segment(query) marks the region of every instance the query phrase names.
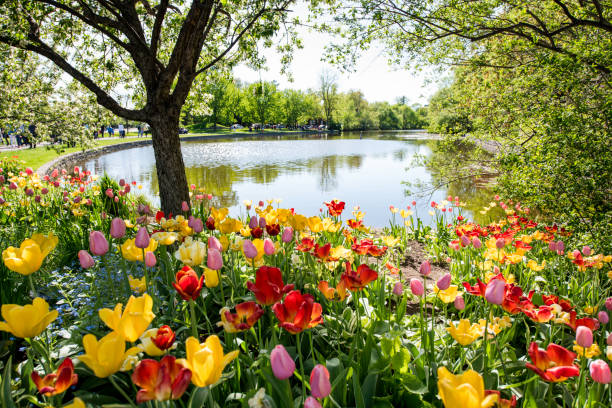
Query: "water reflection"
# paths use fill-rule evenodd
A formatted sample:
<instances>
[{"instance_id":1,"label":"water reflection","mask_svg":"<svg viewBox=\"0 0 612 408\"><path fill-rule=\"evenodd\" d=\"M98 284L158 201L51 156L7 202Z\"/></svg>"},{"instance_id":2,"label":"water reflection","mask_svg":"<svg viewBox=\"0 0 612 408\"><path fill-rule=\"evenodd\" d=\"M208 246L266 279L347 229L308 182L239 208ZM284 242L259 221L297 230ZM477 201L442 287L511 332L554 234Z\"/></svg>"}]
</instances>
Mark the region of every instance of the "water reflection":
<instances>
[{"instance_id":1,"label":"water reflection","mask_svg":"<svg viewBox=\"0 0 612 408\"><path fill-rule=\"evenodd\" d=\"M213 205L230 207L234 214L245 210L240 206L243 200L283 198L282 206L295 208L299 212L310 215L318 213L324 201L339 198L347 202L347 209L359 205L366 214L366 223L375 226L385 226L390 218L389 205L404 208L413 198L405 194L402 182L418 180L431 183L431 171L423 166L411 166L415 155L429 156L428 135L409 132L393 133L366 133L358 135L264 138L222 139L183 143L182 148L188 181L201 187L214 196ZM152 147L148 146L107 154L80 164L96 174L106 173L117 179L135 180L142 185L142 191L154 204L158 204L158 184ZM428 223L428 198L419 201L418 214ZM434 193L430 198L439 201L446 197L446 191L442 190Z\"/></svg>"}]
</instances>

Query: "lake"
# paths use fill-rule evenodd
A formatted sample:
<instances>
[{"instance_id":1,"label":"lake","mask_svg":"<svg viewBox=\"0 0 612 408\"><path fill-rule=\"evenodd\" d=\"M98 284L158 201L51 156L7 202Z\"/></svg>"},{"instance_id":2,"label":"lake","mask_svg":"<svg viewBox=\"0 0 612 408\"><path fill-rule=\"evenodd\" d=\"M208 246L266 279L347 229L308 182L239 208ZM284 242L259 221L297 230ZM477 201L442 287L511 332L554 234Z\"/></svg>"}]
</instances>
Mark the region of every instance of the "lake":
<instances>
[{"instance_id":1,"label":"lake","mask_svg":"<svg viewBox=\"0 0 612 408\"><path fill-rule=\"evenodd\" d=\"M245 214L243 200L257 201L280 198L280 207L293 208L298 212L309 216L318 214L324 202L336 198L346 202L348 211L358 205L365 214L365 225L380 227L387 225L391 217L389 205L405 209L413 200L417 200L417 215L427 224L431 223L429 203L433 200L440 203L448 194L460 194L462 201L470 200L465 195L484 194L481 188L473 186L455 188L451 186L420 197L408 194L406 182L431 182L433 175L429 168L415 163L416 157L429 157L432 153L430 145L433 136L422 132L366 132L337 135L322 134L298 136L226 138L181 143L188 181L201 187L214 196L212 205L229 207L231 215ZM155 205L159 205L153 147L146 146L105 154L79 164L93 173L101 175L105 172L113 178L136 182L142 186L141 192Z\"/></svg>"}]
</instances>

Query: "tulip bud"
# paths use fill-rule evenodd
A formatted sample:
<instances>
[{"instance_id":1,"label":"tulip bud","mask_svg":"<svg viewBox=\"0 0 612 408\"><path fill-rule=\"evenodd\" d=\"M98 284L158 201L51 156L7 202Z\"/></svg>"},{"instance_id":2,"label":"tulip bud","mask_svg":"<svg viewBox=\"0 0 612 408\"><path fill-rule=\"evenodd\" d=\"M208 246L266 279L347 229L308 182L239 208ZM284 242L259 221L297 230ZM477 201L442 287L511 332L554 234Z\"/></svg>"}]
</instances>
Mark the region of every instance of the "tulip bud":
<instances>
[{"instance_id":1,"label":"tulip bud","mask_svg":"<svg viewBox=\"0 0 612 408\"><path fill-rule=\"evenodd\" d=\"M34 199L36 201L34 202L40 203L41 199L41 196L40 195L36 195Z\"/></svg>"},{"instance_id":2,"label":"tulip bud","mask_svg":"<svg viewBox=\"0 0 612 408\"><path fill-rule=\"evenodd\" d=\"M311 396L310 396L305 400L304 404L304 408L322 408L321 404L319 403L317 399L316 399Z\"/></svg>"},{"instance_id":3,"label":"tulip bud","mask_svg":"<svg viewBox=\"0 0 612 408\"><path fill-rule=\"evenodd\" d=\"M559 255L561 255L563 252L565 247L563 241L558 241L556 245L556 250Z\"/></svg>"},{"instance_id":4,"label":"tulip bud","mask_svg":"<svg viewBox=\"0 0 612 408\"><path fill-rule=\"evenodd\" d=\"M141 226L137 233L135 239L135 246L139 248L146 248L148 247L150 242L150 238L146 228Z\"/></svg>"},{"instance_id":5,"label":"tulip bud","mask_svg":"<svg viewBox=\"0 0 612 408\"><path fill-rule=\"evenodd\" d=\"M153 252L147 251L145 254L145 265L150 268L154 267L156 264L156 258Z\"/></svg>"},{"instance_id":6,"label":"tulip bud","mask_svg":"<svg viewBox=\"0 0 612 408\"><path fill-rule=\"evenodd\" d=\"M161 350L165 350L169 349L173 345L175 338L175 334L169 326L163 324L157 331L156 335L153 337L151 339L156 346Z\"/></svg>"},{"instance_id":7,"label":"tulip bud","mask_svg":"<svg viewBox=\"0 0 612 408\"><path fill-rule=\"evenodd\" d=\"M3 184L5 182L5 178L4 175L0 175L0 184Z\"/></svg>"},{"instance_id":8,"label":"tulip bud","mask_svg":"<svg viewBox=\"0 0 612 408\"><path fill-rule=\"evenodd\" d=\"M264 217L260 217L259 220L259 227L261 228L265 228L266 224L266 221Z\"/></svg>"},{"instance_id":9,"label":"tulip bud","mask_svg":"<svg viewBox=\"0 0 612 408\"><path fill-rule=\"evenodd\" d=\"M496 247L497 249L501 249L504 248L506 244L505 239L501 238L498 238L496 241Z\"/></svg>"},{"instance_id":10,"label":"tulip bud","mask_svg":"<svg viewBox=\"0 0 612 408\"><path fill-rule=\"evenodd\" d=\"M220 251L215 248L211 247L208 248L207 264L208 268L209 268L216 271L221 269L223 265L223 261L222 256Z\"/></svg>"},{"instance_id":11,"label":"tulip bud","mask_svg":"<svg viewBox=\"0 0 612 408\"><path fill-rule=\"evenodd\" d=\"M403 294L403 286L400 280L397 282L396 282L393 288L393 294L397 296L402 296Z\"/></svg>"},{"instance_id":12,"label":"tulip bud","mask_svg":"<svg viewBox=\"0 0 612 408\"><path fill-rule=\"evenodd\" d=\"M598 319L601 323L605 325L606 324L609 322L609 318L608 313L607 313L604 311L600 311L598 314Z\"/></svg>"},{"instance_id":13,"label":"tulip bud","mask_svg":"<svg viewBox=\"0 0 612 408\"><path fill-rule=\"evenodd\" d=\"M210 269L208 268L204 268L204 278L205 285L207 288L211 288L215 287L219 285L219 274L217 270Z\"/></svg>"},{"instance_id":14,"label":"tulip bud","mask_svg":"<svg viewBox=\"0 0 612 408\"><path fill-rule=\"evenodd\" d=\"M612 374L610 368L607 363L599 359L592 362L589 368L591 377L595 382L603 384L609 384L612 380Z\"/></svg>"},{"instance_id":15,"label":"tulip bud","mask_svg":"<svg viewBox=\"0 0 612 408\"><path fill-rule=\"evenodd\" d=\"M214 230L215 228L215 221L213 217L211 216L209 216L206 222L206 226L208 230Z\"/></svg>"},{"instance_id":16,"label":"tulip bud","mask_svg":"<svg viewBox=\"0 0 612 408\"><path fill-rule=\"evenodd\" d=\"M213 248L220 252L224 251L220 241L215 237L214 236L210 236L208 240L208 246L209 248Z\"/></svg>"},{"instance_id":17,"label":"tulip bud","mask_svg":"<svg viewBox=\"0 0 612 408\"><path fill-rule=\"evenodd\" d=\"M473 237L472 242L473 245L475 249L480 249L482 247L482 243L478 237Z\"/></svg>"},{"instance_id":18,"label":"tulip bud","mask_svg":"<svg viewBox=\"0 0 612 408\"><path fill-rule=\"evenodd\" d=\"M110 232L111 237L116 238L114 239L119 239L125 236L126 230L126 225L123 219L116 217L111 221Z\"/></svg>"},{"instance_id":19,"label":"tulip bud","mask_svg":"<svg viewBox=\"0 0 612 408\"><path fill-rule=\"evenodd\" d=\"M78 253L79 262L82 268L87 269L92 267L95 263L93 258L88 252L84 250L80 250Z\"/></svg>"},{"instance_id":20,"label":"tulip bud","mask_svg":"<svg viewBox=\"0 0 612 408\"><path fill-rule=\"evenodd\" d=\"M131 191L131 187L129 184L125 186L124 189L124 193L127 194Z\"/></svg>"},{"instance_id":21,"label":"tulip bud","mask_svg":"<svg viewBox=\"0 0 612 408\"><path fill-rule=\"evenodd\" d=\"M607 336L606 340L606 344L609 346L612 346L612 333L611 333Z\"/></svg>"},{"instance_id":22,"label":"tulip bud","mask_svg":"<svg viewBox=\"0 0 612 408\"><path fill-rule=\"evenodd\" d=\"M410 286L412 294L416 296L422 296L424 293L424 289L422 281L418 279L414 278L410 280Z\"/></svg>"},{"instance_id":23,"label":"tulip bud","mask_svg":"<svg viewBox=\"0 0 612 408\"><path fill-rule=\"evenodd\" d=\"M27 188L25 192L27 196L32 196L34 193L33 189L29 188Z\"/></svg>"},{"instance_id":24,"label":"tulip bud","mask_svg":"<svg viewBox=\"0 0 612 408\"><path fill-rule=\"evenodd\" d=\"M264 241L264 253L267 255L273 255L275 252L275 247L273 242L268 238L267 237Z\"/></svg>"},{"instance_id":25,"label":"tulip bud","mask_svg":"<svg viewBox=\"0 0 612 408\"><path fill-rule=\"evenodd\" d=\"M48 194L49 191L48 188L45 187L41 189L41 194L45 195Z\"/></svg>"},{"instance_id":26,"label":"tulip bud","mask_svg":"<svg viewBox=\"0 0 612 408\"><path fill-rule=\"evenodd\" d=\"M457 310L464 310L465 308L465 302L462 296L457 296L454 301L454 305Z\"/></svg>"},{"instance_id":27,"label":"tulip bud","mask_svg":"<svg viewBox=\"0 0 612 408\"><path fill-rule=\"evenodd\" d=\"M264 203L261 199L258 203L258 204L259 207L263 207L264 205Z\"/></svg>"},{"instance_id":28,"label":"tulip bud","mask_svg":"<svg viewBox=\"0 0 612 408\"><path fill-rule=\"evenodd\" d=\"M451 281L451 274L447 273L440 278L439 278L437 282L436 283L437 287L441 290L445 290L449 288Z\"/></svg>"},{"instance_id":29,"label":"tulip bud","mask_svg":"<svg viewBox=\"0 0 612 408\"><path fill-rule=\"evenodd\" d=\"M247 258L252 259L256 257L257 255L257 250L253 243L249 240L244 240L243 243L243 249L244 253Z\"/></svg>"},{"instance_id":30,"label":"tulip bud","mask_svg":"<svg viewBox=\"0 0 612 408\"><path fill-rule=\"evenodd\" d=\"M321 364L317 364L313 369L310 376L311 394L316 398L325 398L330 394L331 390L330 376L328 371L326 367Z\"/></svg>"},{"instance_id":31,"label":"tulip bud","mask_svg":"<svg viewBox=\"0 0 612 408\"><path fill-rule=\"evenodd\" d=\"M487 285L485 292L485 299L490 303L500 305L503 303L505 292L505 282L500 279L492 279Z\"/></svg>"},{"instance_id":32,"label":"tulip bud","mask_svg":"<svg viewBox=\"0 0 612 408\"><path fill-rule=\"evenodd\" d=\"M181 208L183 212L188 212L189 210L189 206L187 202L185 201L183 201L181 205Z\"/></svg>"},{"instance_id":33,"label":"tulip bud","mask_svg":"<svg viewBox=\"0 0 612 408\"><path fill-rule=\"evenodd\" d=\"M114 202L117 203L119 202L119 197L117 196L114 197Z\"/></svg>"},{"instance_id":34,"label":"tulip bud","mask_svg":"<svg viewBox=\"0 0 612 408\"><path fill-rule=\"evenodd\" d=\"M125 183L125 179L120 179L119 184L121 187L125 186L126 182Z\"/></svg>"},{"instance_id":35,"label":"tulip bud","mask_svg":"<svg viewBox=\"0 0 612 408\"><path fill-rule=\"evenodd\" d=\"M255 215L251 217L249 221L249 228L252 229L257 227L258 225L258 219L256 215Z\"/></svg>"},{"instance_id":36,"label":"tulip bud","mask_svg":"<svg viewBox=\"0 0 612 408\"><path fill-rule=\"evenodd\" d=\"M584 256L589 256L591 253L592 252L590 246L586 245L582 247L582 254L583 252Z\"/></svg>"},{"instance_id":37,"label":"tulip bud","mask_svg":"<svg viewBox=\"0 0 612 408\"><path fill-rule=\"evenodd\" d=\"M431 272L431 266L429 262L429 261L424 261L420 266L420 274L424 276L428 276Z\"/></svg>"},{"instance_id":38,"label":"tulip bud","mask_svg":"<svg viewBox=\"0 0 612 408\"><path fill-rule=\"evenodd\" d=\"M611 310L612 310L612 297L608 297L605 302L605 305L606 309Z\"/></svg>"},{"instance_id":39,"label":"tulip bud","mask_svg":"<svg viewBox=\"0 0 612 408\"><path fill-rule=\"evenodd\" d=\"M284 380L290 378L293 374L295 370L296 366L294 361L286 350L282 345L275 346L270 355L270 360L272 368L273 373L276 378L280 380Z\"/></svg>"},{"instance_id":40,"label":"tulip bud","mask_svg":"<svg viewBox=\"0 0 612 408\"><path fill-rule=\"evenodd\" d=\"M291 242L293 238L293 228L289 227L286 227L283 231L281 238L282 242L287 243Z\"/></svg>"},{"instance_id":41,"label":"tulip bud","mask_svg":"<svg viewBox=\"0 0 612 408\"><path fill-rule=\"evenodd\" d=\"M461 245L464 247L468 246L470 243L470 239L466 235L462 235L460 239Z\"/></svg>"},{"instance_id":42,"label":"tulip bud","mask_svg":"<svg viewBox=\"0 0 612 408\"><path fill-rule=\"evenodd\" d=\"M108 242L104 236L100 231L91 231L89 238L89 244L90 250L93 255L101 256L107 253L109 249L109 245Z\"/></svg>"},{"instance_id":43,"label":"tulip bud","mask_svg":"<svg viewBox=\"0 0 612 408\"><path fill-rule=\"evenodd\" d=\"M113 198L114 196L113 190L110 188L109 188L105 191L105 195L110 198Z\"/></svg>"},{"instance_id":44,"label":"tulip bud","mask_svg":"<svg viewBox=\"0 0 612 408\"><path fill-rule=\"evenodd\" d=\"M593 343L593 334L591 329L585 326L579 326L576 330L576 343L580 346L584 348L590 348Z\"/></svg>"}]
</instances>

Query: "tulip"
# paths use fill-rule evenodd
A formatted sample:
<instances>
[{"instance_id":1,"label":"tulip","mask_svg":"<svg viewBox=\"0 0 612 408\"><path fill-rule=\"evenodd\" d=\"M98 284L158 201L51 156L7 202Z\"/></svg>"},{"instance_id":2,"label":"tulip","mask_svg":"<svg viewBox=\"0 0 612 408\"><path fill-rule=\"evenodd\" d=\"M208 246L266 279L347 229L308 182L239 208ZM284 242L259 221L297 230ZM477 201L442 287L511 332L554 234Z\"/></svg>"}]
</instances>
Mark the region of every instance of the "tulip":
<instances>
[{"instance_id":1,"label":"tulip","mask_svg":"<svg viewBox=\"0 0 612 408\"><path fill-rule=\"evenodd\" d=\"M218 286L220 281L219 277L219 273L218 270L208 269L210 268L204 268L203 277L204 275L204 282L207 288L210 288Z\"/></svg>"},{"instance_id":2,"label":"tulip","mask_svg":"<svg viewBox=\"0 0 612 408\"><path fill-rule=\"evenodd\" d=\"M191 380L192 374L190 370L177 362L174 356L167 355L159 361L148 359L144 359L136 366L132 376L132 380L134 384L141 388L137 393L137 403L139 404L153 400L160 401L175 400L180 398L186 390Z\"/></svg>"},{"instance_id":3,"label":"tulip","mask_svg":"<svg viewBox=\"0 0 612 408\"><path fill-rule=\"evenodd\" d=\"M258 217L255 215L249 219L249 228L252 229L256 228L258 225Z\"/></svg>"},{"instance_id":4,"label":"tulip","mask_svg":"<svg viewBox=\"0 0 612 408\"><path fill-rule=\"evenodd\" d=\"M43 299L38 297L33 300L33 303L22 306L14 304L3 304L0 310L2 317L5 321L0 322L0 331L10 332L15 336L21 338L32 338L37 336L45 330L50 323L58 318L58 310L49 311L49 304Z\"/></svg>"},{"instance_id":5,"label":"tulip","mask_svg":"<svg viewBox=\"0 0 612 408\"><path fill-rule=\"evenodd\" d=\"M203 287L204 275L202 275L199 279L195 271L188 266L186 266L177 272L175 280L172 284L183 300L193 300L197 299Z\"/></svg>"},{"instance_id":6,"label":"tulip","mask_svg":"<svg viewBox=\"0 0 612 408\"><path fill-rule=\"evenodd\" d=\"M127 358L141 352L140 348L135 347L125 350L125 339L120 333L113 331L102 338L98 341L94 335L88 334L83 337L83 346L86 354L78 356L78 359L90 368L98 378L106 378L122 369Z\"/></svg>"},{"instance_id":7,"label":"tulip","mask_svg":"<svg viewBox=\"0 0 612 408\"><path fill-rule=\"evenodd\" d=\"M454 301L454 305L457 310L464 310L465 308L465 302L462 296L457 296Z\"/></svg>"},{"instance_id":8,"label":"tulip","mask_svg":"<svg viewBox=\"0 0 612 408\"><path fill-rule=\"evenodd\" d=\"M289 293L285 298L283 303L278 302L271 308L279 321L279 327L283 328L293 335L301 332L306 329L311 328L323 322L321 305L314 302L313 296L309 294L302 295L297 289Z\"/></svg>"},{"instance_id":9,"label":"tulip","mask_svg":"<svg viewBox=\"0 0 612 408\"><path fill-rule=\"evenodd\" d=\"M276 378L280 380L284 380L290 378L293 374L296 368L295 362L294 361L286 350L283 345L277 345L272 351L270 356L270 360L272 368L273 373Z\"/></svg>"},{"instance_id":10,"label":"tulip","mask_svg":"<svg viewBox=\"0 0 612 408\"><path fill-rule=\"evenodd\" d=\"M506 285L504 281L500 279L492 279L487 285L485 292L485 299L490 303L500 305L503 303L505 292L505 285Z\"/></svg>"},{"instance_id":11,"label":"tulip","mask_svg":"<svg viewBox=\"0 0 612 408\"><path fill-rule=\"evenodd\" d=\"M612 333L611 333L607 336L606 340L606 344L609 346L612 346Z\"/></svg>"},{"instance_id":12,"label":"tulip","mask_svg":"<svg viewBox=\"0 0 612 408\"><path fill-rule=\"evenodd\" d=\"M45 377L41 378L39 374L35 371L31 373L31 379L37 388L39 393L47 397L58 395L64 392L71 386L76 384L78 380L78 376L74 372L74 367L71 359L66 357L54 373L48 374Z\"/></svg>"},{"instance_id":13,"label":"tulip","mask_svg":"<svg viewBox=\"0 0 612 408\"><path fill-rule=\"evenodd\" d=\"M142 249L148 247L150 242L150 238L146 228L141 226L137 233L135 239L135 246Z\"/></svg>"},{"instance_id":14,"label":"tulip","mask_svg":"<svg viewBox=\"0 0 612 408\"><path fill-rule=\"evenodd\" d=\"M211 216L209 216L205 223L208 230L214 230L215 228L215 221L213 217Z\"/></svg>"},{"instance_id":15,"label":"tulip","mask_svg":"<svg viewBox=\"0 0 612 408\"><path fill-rule=\"evenodd\" d=\"M313 369L310 376L310 380L311 392L314 397L319 398L325 398L330 394L331 390L330 376L329 372L325 366L321 364L317 364Z\"/></svg>"},{"instance_id":16,"label":"tulip","mask_svg":"<svg viewBox=\"0 0 612 408\"><path fill-rule=\"evenodd\" d=\"M563 241L558 241L556 245L556 250L559 255L561 255L563 252L565 248Z\"/></svg>"},{"instance_id":17,"label":"tulip","mask_svg":"<svg viewBox=\"0 0 612 408\"><path fill-rule=\"evenodd\" d=\"M569 377L574 377L580 374L579 368L573 363L576 356L576 354L560 346L553 343L549 344L546 350L539 349L538 345L534 341L529 345L528 353L533 363L526 363L526 367L533 371L546 381L559 382L564 381Z\"/></svg>"},{"instance_id":18,"label":"tulip","mask_svg":"<svg viewBox=\"0 0 612 408\"><path fill-rule=\"evenodd\" d=\"M203 231L204 227L203 222L200 218L196 218L190 217L190 221L188 224L189 227L192 228L195 233L199 233Z\"/></svg>"},{"instance_id":19,"label":"tulip","mask_svg":"<svg viewBox=\"0 0 612 408\"><path fill-rule=\"evenodd\" d=\"M243 249L245 257L251 259L255 258L258 254L257 248L254 245L250 240L244 240L243 243Z\"/></svg>"},{"instance_id":20,"label":"tulip","mask_svg":"<svg viewBox=\"0 0 612 408\"><path fill-rule=\"evenodd\" d=\"M503 238L498 238L495 243L496 248L499 249L503 249L505 247L506 243L505 239Z\"/></svg>"},{"instance_id":21,"label":"tulip","mask_svg":"<svg viewBox=\"0 0 612 408\"><path fill-rule=\"evenodd\" d=\"M592 251L590 247L591 246L585 245L582 249L582 254L583 252L584 256L588 256L590 255Z\"/></svg>"},{"instance_id":22,"label":"tulip","mask_svg":"<svg viewBox=\"0 0 612 408\"><path fill-rule=\"evenodd\" d=\"M466 346L472 343L477 339L482 336L483 332L482 325L475 323L471 324L469 320L465 319L461 319L458 325L456 327L453 322L450 322L450 326L446 329L450 334L453 338L456 341L463 346Z\"/></svg>"},{"instance_id":23,"label":"tulip","mask_svg":"<svg viewBox=\"0 0 612 408\"><path fill-rule=\"evenodd\" d=\"M93 258L88 252L84 250L80 250L78 253L78 257L79 261L80 264L83 269L88 269L94 266L95 263Z\"/></svg>"},{"instance_id":24,"label":"tulip","mask_svg":"<svg viewBox=\"0 0 612 408\"><path fill-rule=\"evenodd\" d=\"M116 238L114 239L119 239L125 236L126 230L126 225L122 218L116 217L111 222L110 233L111 237Z\"/></svg>"},{"instance_id":25,"label":"tulip","mask_svg":"<svg viewBox=\"0 0 612 408\"><path fill-rule=\"evenodd\" d=\"M287 243L291 242L293 239L293 228L289 227L285 227L287 228L284 228L281 238L282 242Z\"/></svg>"},{"instance_id":26,"label":"tulip","mask_svg":"<svg viewBox=\"0 0 612 408\"><path fill-rule=\"evenodd\" d=\"M166 350L170 348L173 344L175 339L175 334L170 327L166 325L162 325L156 332L155 336L151 338L153 342L160 350Z\"/></svg>"},{"instance_id":27,"label":"tulip","mask_svg":"<svg viewBox=\"0 0 612 408\"><path fill-rule=\"evenodd\" d=\"M0 184L4 184L6 180L5 179L4 175L0 175Z\"/></svg>"},{"instance_id":28,"label":"tulip","mask_svg":"<svg viewBox=\"0 0 612 408\"><path fill-rule=\"evenodd\" d=\"M578 326L576 330L576 343L580 346L584 348L590 348L593 343L593 334L591 329L585 326Z\"/></svg>"},{"instance_id":29,"label":"tulip","mask_svg":"<svg viewBox=\"0 0 612 408\"><path fill-rule=\"evenodd\" d=\"M207 264L208 268L209 268L216 271L220 270L223 266L223 261L221 253L218 249L211 247L208 248Z\"/></svg>"},{"instance_id":30,"label":"tulip","mask_svg":"<svg viewBox=\"0 0 612 408\"><path fill-rule=\"evenodd\" d=\"M557 243L553 241L551 241L550 243L549 241L548 247L550 251L556 252L557 248Z\"/></svg>"},{"instance_id":31,"label":"tulip","mask_svg":"<svg viewBox=\"0 0 612 408\"><path fill-rule=\"evenodd\" d=\"M612 297L608 297L605 301L605 306L607 310L612 310Z\"/></svg>"},{"instance_id":32,"label":"tulip","mask_svg":"<svg viewBox=\"0 0 612 408\"><path fill-rule=\"evenodd\" d=\"M267 223L266 224L266 219L264 217L260 217L259 219L259 223L258 223L260 228L265 228L265 227Z\"/></svg>"},{"instance_id":33,"label":"tulip","mask_svg":"<svg viewBox=\"0 0 612 408\"><path fill-rule=\"evenodd\" d=\"M399 281L395 283L393 289L393 294L397 296L402 296L403 294L403 286L401 282L402 281Z\"/></svg>"},{"instance_id":34,"label":"tulip","mask_svg":"<svg viewBox=\"0 0 612 408\"><path fill-rule=\"evenodd\" d=\"M152 252L146 252L145 255L145 262L144 262L146 267L153 268L156 264L157 261L156 260L155 254Z\"/></svg>"},{"instance_id":35,"label":"tulip","mask_svg":"<svg viewBox=\"0 0 612 408\"><path fill-rule=\"evenodd\" d=\"M164 325L159 328L153 328L145 331L140 338L140 347L147 355L155 357L164 355L166 350L172 348L175 338L175 334L169 326Z\"/></svg>"},{"instance_id":36,"label":"tulip","mask_svg":"<svg viewBox=\"0 0 612 408\"><path fill-rule=\"evenodd\" d=\"M482 376L473 370L469 370L459 375L455 375L450 372L444 367L438 367L438 393L443 403L446 408L457 408L461 407L470 408L483 408L492 406L498 401L498 396L494 394L489 395L485 395L484 382Z\"/></svg>"},{"instance_id":37,"label":"tulip","mask_svg":"<svg viewBox=\"0 0 612 408\"><path fill-rule=\"evenodd\" d=\"M212 335L207 338L205 342L200 344L198 340L194 337L189 337L186 341L186 359L178 360L176 362L190 369L192 373L192 383L198 387L205 387L209 385L214 384L219 380L225 366L235 359L240 351L236 350L224 355L222 346L217 335Z\"/></svg>"},{"instance_id":38,"label":"tulip","mask_svg":"<svg viewBox=\"0 0 612 408\"><path fill-rule=\"evenodd\" d=\"M122 304L118 303L113 310L105 308L99 310L99 317L109 328L120 334L127 340L134 343L144 332L156 315L152 312L153 300L147 293L142 296L137 298L131 295L122 314Z\"/></svg>"},{"instance_id":39,"label":"tulip","mask_svg":"<svg viewBox=\"0 0 612 408\"><path fill-rule=\"evenodd\" d=\"M108 242L104 236L100 231L91 231L89 237L89 244L90 250L93 255L101 256L107 253L109 249L109 245Z\"/></svg>"},{"instance_id":40,"label":"tulip","mask_svg":"<svg viewBox=\"0 0 612 408\"><path fill-rule=\"evenodd\" d=\"M215 249L220 252L223 252L223 248L221 242L216 237L212 236L208 238L208 247L211 248Z\"/></svg>"},{"instance_id":41,"label":"tulip","mask_svg":"<svg viewBox=\"0 0 612 408\"><path fill-rule=\"evenodd\" d=\"M250 233L253 238L260 238L263 236L263 232L264 232L262 228L257 226L257 227L254 228L250 230Z\"/></svg>"},{"instance_id":42,"label":"tulip","mask_svg":"<svg viewBox=\"0 0 612 408\"><path fill-rule=\"evenodd\" d=\"M358 266L357 270L352 270L350 262L347 261L345 264L346 272L341 275L341 279L344 283L346 288L352 291L360 291L364 289L368 284L378 278L378 273L370 268L365 264Z\"/></svg>"},{"instance_id":43,"label":"tulip","mask_svg":"<svg viewBox=\"0 0 612 408\"><path fill-rule=\"evenodd\" d=\"M598 319L600 322L601 323L605 325L606 324L609 322L609 314L604 311L600 311L598 314Z\"/></svg>"},{"instance_id":44,"label":"tulip","mask_svg":"<svg viewBox=\"0 0 612 408\"><path fill-rule=\"evenodd\" d=\"M10 246L2 252L2 258L6 267L10 270L26 276L38 271L42 264L44 257L40 247L33 239L26 239L21 244L19 248L17 248Z\"/></svg>"},{"instance_id":45,"label":"tulip","mask_svg":"<svg viewBox=\"0 0 612 408\"><path fill-rule=\"evenodd\" d=\"M424 261L420 266L420 268L419 270L421 275L426 276L428 276L431 272L431 266L429 262L428 261Z\"/></svg>"},{"instance_id":46,"label":"tulip","mask_svg":"<svg viewBox=\"0 0 612 408\"><path fill-rule=\"evenodd\" d=\"M473 245L475 249L480 249L482 247L482 243L478 237L473 237L472 241L472 245Z\"/></svg>"},{"instance_id":47,"label":"tulip","mask_svg":"<svg viewBox=\"0 0 612 408\"><path fill-rule=\"evenodd\" d=\"M194 240L188 236L175 253L175 257L183 263L190 266L194 266L201 265L204 261L204 257L206 254L206 246L203 242Z\"/></svg>"},{"instance_id":48,"label":"tulip","mask_svg":"<svg viewBox=\"0 0 612 408\"><path fill-rule=\"evenodd\" d=\"M188 212L189 210L189 206L187 202L185 201L183 201L181 205L181 208L183 212Z\"/></svg>"},{"instance_id":49,"label":"tulip","mask_svg":"<svg viewBox=\"0 0 612 408\"><path fill-rule=\"evenodd\" d=\"M424 289L422 281L418 279L414 278L413 277L410 281L410 286L412 294L416 296L422 296L424 293Z\"/></svg>"},{"instance_id":50,"label":"tulip","mask_svg":"<svg viewBox=\"0 0 612 408\"><path fill-rule=\"evenodd\" d=\"M229 308L223 307L220 311L221 322L217 323L218 326L222 326L226 332L231 333L239 332L250 329L259 319L264 313L263 309L256 303L252 301L248 301L235 305L236 313L231 313Z\"/></svg>"},{"instance_id":51,"label":"tulip","mask_svg":"<svg viewBox=\"0 0 612 408\"><path fill-rule=\"evenodd\" d=\"M258 303L262 305L272 305L281 300L284 294L294 289L294 284L284 285L280 269L266 266L261 266L256 272L255 284L248 280L247 285L247 289L253 292Z\"/></svg>"},{"instance_id":52,"label":"tulip","mask_svg":"<svg viewBox=\"0 0 612 408\"><path fill-rule=\"evenodd\" d=\"M268 238L267 237L264 241L264 253L269 256L274 254L275 252L275 247L273 242Z\"/></svg>"},{"instance_id":53,"label":"tulip","mask_svg":"<svg viewBox=\"0 0 612 408\"><path fill-rule=\"evenodd\" d=\"M1 196L0 199L0 205L4 204L6 202Z\"/></svg>"},{"instance_id":54,"label":"tulip","mask_svg":"<svg viewBox=\"0 0 612 408\"><path fill-rule=\"evenodd\" d=\"M610 368L607 363L602 360L597 359L591 363L589 368L591 377L595 382L603 384L609 384L612 380L612 374Z\"/></svg>"},{"instance_id":55,"label":"tulip","mask_svg":"<svg viewBox=\"0 0 612 408\"><path fill-rule=\"evenodd\" d=\"M105 192L105 195L110 198L112 199L114 196L114 194L112 188L108 188Z\"/></svg>"},{"instance_id":56,"label":"tulip","mask_svg":"<svg viewBox=\"0 0 612 408\"><path fill-rule=\"evenodd\" d=\"M470 244L470 240L468 236L464 235L462 235L460 239L461 245L464 247L468 246Z\"/></svg>"},{"instance_id":57,"label":"tulip","mask_svg":"<svg viewBox=\"0 0 612 408\"><path fill-rule=\"evenodd\" d=\"M139 294L141 294L145 292L146 288L146 279L144 276L140 279L135 278L131 275L128 275L128 280L131 290Z\"/></svg>"},{"instance_id":58,"label":"tulip","mask_svg":"<svg viewBox=\"0 0 612 408\"><path fill-rule=\"evenodd\" d=\"M450 273L447 273L440 278L439 278L436 284L439 290L447 290L450 285L451 281L451 277Z\"/></svg>"},{"instance_id":59,"label":"tulip","mask_svg":"<svg viewBox=\"0 0 612 408\"><path fill-rule=\"evenodd\" d=\"M322 408L321 404L314 398L310 396L305 400L304 404L304 408Z\"/></svg>"}]
</instances>

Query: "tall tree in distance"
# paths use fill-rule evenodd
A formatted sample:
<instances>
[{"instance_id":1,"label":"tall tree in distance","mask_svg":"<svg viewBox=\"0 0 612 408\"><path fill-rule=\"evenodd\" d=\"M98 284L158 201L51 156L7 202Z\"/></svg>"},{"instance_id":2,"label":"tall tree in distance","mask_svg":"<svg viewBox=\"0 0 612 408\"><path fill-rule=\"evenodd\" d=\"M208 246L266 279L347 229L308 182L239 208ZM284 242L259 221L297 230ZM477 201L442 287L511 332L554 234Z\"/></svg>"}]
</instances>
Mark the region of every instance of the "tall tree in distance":
<instances>
[{"instance_id":1,"label":"tall tree in distance","mask_svg":"<svg viewBox=\"0 0 612 408\"><path fill-rule=\"evenodd\" d=\"M319 79L319 85L318 94L322 101L325 120L328 127L332 127L333 115L334 111L335 111L338 99L338 93L337 76L332 72L328 70L323 70Z\"/></svg>"},{"instance_id":2,"label":"tall tree in distance","mask_svg":"<svg viewBox=\"0 0 612 408\"><path fill-rule=\"evenodd\" d=\"M0 3L0 42L44 56L94 94L98 103L115 114L129 120L149 123L152 131L161 203L165 211L178 213L183 201L189 201L188 189L178 132L181 109L197 76L220 64L232 65L240 61L247 60L262 63L256 46L259 41L269 42L286 20L288 9L294 0L193 0L190 4L179 0L140 1L136 0L10 0ZM137 90L144 89L143 102L136 107L125 106L114 94L121 88ZM289 43L296 38L292 35L287 35Z\"/></svg>"}]
</instances>

